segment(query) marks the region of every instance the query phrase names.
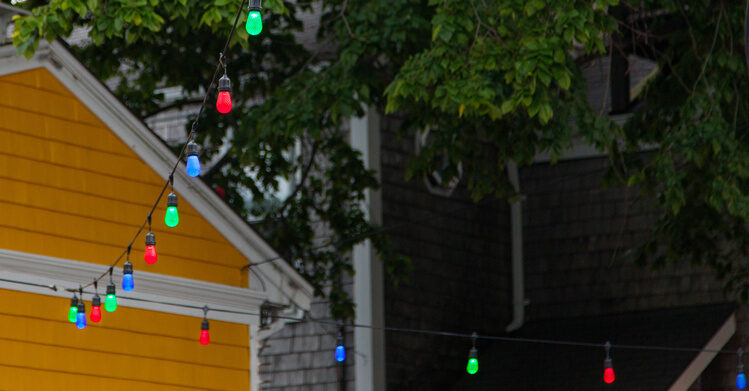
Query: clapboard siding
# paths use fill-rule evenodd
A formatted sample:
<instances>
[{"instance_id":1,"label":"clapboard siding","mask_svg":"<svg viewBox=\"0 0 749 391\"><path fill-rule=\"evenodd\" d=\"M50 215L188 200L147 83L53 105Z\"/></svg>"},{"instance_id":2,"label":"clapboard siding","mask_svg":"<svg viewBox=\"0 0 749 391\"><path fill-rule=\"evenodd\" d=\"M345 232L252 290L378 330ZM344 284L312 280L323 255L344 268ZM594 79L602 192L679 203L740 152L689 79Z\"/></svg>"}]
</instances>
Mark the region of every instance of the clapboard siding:
<instances>
[{"instance_id":1,"label":"clapboard siding","mask_svg":"<svg viewBox=\"0 0 749 391\"><path fill-rule=\"evenodd\" d=\"M56 383L72 376L81 379L87 387L95 384L96 378L105 378L107 389L117 390L135 387L145 387L150 390L153 385L175 386L179 389L204 389L227 390L248 389L249 371L248 328L243 325L215 321L211 321L212 343L204 347L197 342L200 326L199 318L134 309L121 306L113 313L104 313L102 322L96 324L92 323L84 330L79 330L64 317L69 300L14 291L0 290L0 342L3 352L0 356L0 389L7 390L29 389L60 389ZM33 381L18 375L17 368L36 371ZM112 379L123 379L121 388L116 383ZM5 367L14 369L8 377Z\"/></svg>"},{"instance_id":2,"label":"clapboard siding","mask_svg":"<svg viewBox=\"0 0 749 391\"><path fill-rule=\"evenodd\" d=\"M0 194L0 248L108 265L119 255L143 220L164 182L154 171L46 70L41 68L0 77ZM135 241L131 257L136 269L237 286L246 286L246 277L240 268L248 262L211 224L204 219L184 200L180 199L180 225L173 229L163 224L166 196L153 215L153 230L157 237L159 261L156 265L145 265L142 260L143 236ZM190 184L177 182L174 187L178 196L180 188Z\"/></svg>"}]
</instances>

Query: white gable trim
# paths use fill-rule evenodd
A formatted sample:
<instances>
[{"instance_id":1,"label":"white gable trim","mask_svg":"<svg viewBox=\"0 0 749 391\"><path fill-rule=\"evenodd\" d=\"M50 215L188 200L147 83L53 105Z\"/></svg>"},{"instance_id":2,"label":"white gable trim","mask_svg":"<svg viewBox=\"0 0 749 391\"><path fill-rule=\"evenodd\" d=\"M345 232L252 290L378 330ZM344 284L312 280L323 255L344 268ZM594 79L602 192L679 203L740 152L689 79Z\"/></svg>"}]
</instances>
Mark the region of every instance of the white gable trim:
<instances>
[{"instance_id":1,"label":"white gable trim","mask_svg":"<svg viewBox=\"0 0 749 391\"><path fill-rule=\"evenodd\" d=\"M42 42L33 58L29 61L17 55L15 47L8 45L0 47L0 76L41 67L48 70L97 116L165 181L177 157L95 77L76 59L62 43L55 41L51 43ZM175 189L187 201L233 245L250 261L258 262L279 256L277 252L269 245L218 197L204 182L188 177L181 162L175 174ZM263 287L250 287L254 289L264 289L269 301L279 304L294 305L308 311L314 292L312 286L287 263L280 258L278 261L255 266L251 268L263 282Z\"/></svg>"},{"instance_id":2,"label":"white gable trim","mask_svg":"<svg viewBox=\"0 0 749 391\"><path fill-rule=\"evenodd\" d=\"M119 304L123 306L198 317L203 317L203 310L127 299L128 298L174 303L201 307L205 305L227 310L258 314L267 297L264 293L242 288L142 271L136 269L134 273L136 289L131 292L123 292L120 288L122 268L115 268L114 281L118 288L117 294ZM47 256L0 249L0 277L9 280L57 286L57 291L45 288L0 281L0 288L53 296L70 298L72 294L63 290L88 281L108 270L107 266ZM259 316L210 311L208 318L231 322L252 325L259 325ZM103 296L105 292L108 278L101 281L98 292ZM84 294L86 302L91 299L91 294ZM90 287L83 292L92 292L94 287Z\"/></svg>"},{"instance_id":3,"label":"white gable trim","mask_svg":"<svg viewBox=\"0 0 749 391\"><path fill-rule=\"evenodd\" d=\"M698 354L669 389L669 391L687 391L694 383L715 357L718 350L721 350L732 337L736 330L736 318L735 313L729 317L703 348L703 351Z\"/></svg>"}]
</instances>

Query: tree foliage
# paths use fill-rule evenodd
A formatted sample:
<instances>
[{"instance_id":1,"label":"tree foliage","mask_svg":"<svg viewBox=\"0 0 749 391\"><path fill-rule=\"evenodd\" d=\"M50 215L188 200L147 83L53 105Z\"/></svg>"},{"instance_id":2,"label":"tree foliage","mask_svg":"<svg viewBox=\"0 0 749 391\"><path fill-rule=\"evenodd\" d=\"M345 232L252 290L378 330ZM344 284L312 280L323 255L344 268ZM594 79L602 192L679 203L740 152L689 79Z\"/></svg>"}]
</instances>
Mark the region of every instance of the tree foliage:
<instances>
[{"instance_id":1,"label":"tree foliage","mask_svg":"<svg viewBox=\"0 0 749 391\"><path fill-rule=\"evenodd\" d=\"M301 269L322 293L328 284L336 317L351 317L354 309L339 280L340 273L354 273L343 254L372 229L359 206L367 189L378 186L373 173L365 169L358 154L349 147L342 132L349 117L361 114L368 104L383 112L402 114L404 133L430 126L433 139L410 163L409 176L431 172L437 154L447 155L453 170L460 162L473 199L514 195L503 169L509 159L528 166L536 154L549 151L554 161L563 155L576 135L608 154L612 164L611 179L642 189L660 215L651 237L639 250L639 259L663 262L685 260L712 265L729 288L747 295L747 239L749 156L746 139L749 107L744 96L749 87L743 61L743 5L735 2L698 0L683 5L677 0L647 0L634 5L613 0L325 0L299 3L265 0L265 30L258 39L236 34L229 58L229 72L235 84L235 100L241 102L227 121L209 110L199 136L211 155L226 141L231 149L205 177L206 182L229 189L228 200L244 217L263 217L258 227L288 259L304 261ZM131 108L144 117L164 109L163 97L155 92L162 86L182 86L188 97L198 93L212 73L223 39L228 33L238 1L156 0L27 0L34 15L17 19L14 43L20 52L31 56L39 41L69 34L74 26L88 26L92 44L76 50L99 77L118 80L116 92ZM581 66L592 59L617 52L641 56L657 62L658 70L632 108L633 118L622 127L589 107ZM408 262L393 254L382 234L373 236L393 275L401 275ZM297 189L286 199L266 203L278 189L280 179L299 178ZM319 23L305 26L298 16L313 11L320 14ZM253 209L244 205L241 190L253 193ZM626 18L612 17L612 7L624 7ZM288 154L301 139L304 154ZM302 46L301 39L315 35L317 42ZM617 30L622 39L610 39Z\"/></svg>"}]
</instances>

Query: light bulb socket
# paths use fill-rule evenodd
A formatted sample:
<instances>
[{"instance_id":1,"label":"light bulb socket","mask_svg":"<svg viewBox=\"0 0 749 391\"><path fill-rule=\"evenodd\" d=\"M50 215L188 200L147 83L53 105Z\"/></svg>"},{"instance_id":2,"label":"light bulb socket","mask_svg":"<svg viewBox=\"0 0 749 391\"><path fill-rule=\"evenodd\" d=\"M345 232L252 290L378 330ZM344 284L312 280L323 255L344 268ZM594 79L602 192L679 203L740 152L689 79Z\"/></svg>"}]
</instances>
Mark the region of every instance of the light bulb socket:
<instances>
[{"instance_id":1,"label":"light bulb socket","mask_svg":"<svg viewBox=\"0 0 749 391\"><path fill-rule=\"evenodd\" d=\"M71 307L76 307L78 303L78 299L77 296L74 295L71 299Z\"/></svg>"},{"instance_id":2,"label":"light bulb socket","mask_svg":"<svg viewBox=\"0 0 749 391\"><path fill-rule=\"evenodd\" d=\"M209 330L209 322L208 320L204 318L201 325L201 330Z\"/></svg>"},{"instance_id":3,"label":"light bulb socket","mask_svg":"<svg viewBox=\"0 0 749 391\"><path fill-rule=\"evenodd\" d=\"M478 358L478 353L477 348L473 347L472 347L469 352L469 356L468 357L469 359L474 358Z\"/></svg>"},{"instance_id":4,"label":"light bulb socket","mask_svg":"<svg viewBox=\"0 0 749 391\"><path fill-rule=\"evenodd\" d=\"M604 361L604 368L613 368L613 363L611 358L606 358Z\"/></svg>"},{"instance_id":5,"label":"light bulb socket","mask_svg":"<svg viewBox=\"0 0 749 391\"><path fill-rule=\"evenodd\" d=\"M131 264L129 260L123 265L123 274L132 274L133 272L133 267L132 262Z\"/></svg>"},{"instance_id":6,"label":"light bulb socket","mask_svg":"<svg viewBox=\"0 0 749 391\"><path fill-rule=\"evenodd\" d=\"M85 313L85 304L83 300L80 300L77 305L77 309L78 313Z\"/></svg>"},{"instance_id":7,"label":"light bulb socket","mask_svg":"<svg viewBox=\"0 0 749 391\"><path fill-rule=\"evenodd\" d=\"M740 363L738 366L738 372L739 374L743 374L744 372L744 365Z\"/></svg>"},{"instance_id":8,"label":"light bulb socket","mask_svg":"<svg viewBox=\"0 0 749 391\"><path fill-rule=\"evenodd\" d=\"M232 88L232 84L230 79L229 78L225 73L219 80L218 87L218 91L221 92L231 92ZM189 153L189 148L190 144L188 144L188 155ZM197 147L197 144L194 145ZM197 151L195 154L197 155ZM195 143L190 142L193 144Z\"/></svg>"},{"instance_id":9,"label":"light bulb socket","mask_svg":"<svg viewBox=\"0 0 749 391\"><path fill-rule=\"evenodd\" d=\"M155 235L151 232L150 231L146 234L145 241L146 246L153 245L157 244L156 243L155 239Z\"/></svg>"},{"instance_id":10,"label":"light bulb socket","mask_svg":"<svg viewBox=\"0 0 749 391\"><path fill-rule=\"evenodd\" d=\"M190 141L187 145L187 155L190 156L197 156L199 153L199 145L193 141Z\"/></svg>"},{"instance_id":11,"label":"light bulb socket","mask_svg":"<svg viewBox=\"0 0 749 391\"><path fill-rule=\"evenodd\" d=\"M178 205L178 200L177 195L173 192L172 192L168 195L167 200L167 206L170 207L172 206L177 207Z\"/></svg>"},{"instance_id":12,"label":"light bulb socket","mask_svg":"<svg viewBox=\"0 0 749 391\"><path fill-rule=\"evenodd\" d=\"M107 295L116 295L116 289L114 284L113 283L109 283L106 290Z\"/></svg>"},{"instance_id":13,"label":"light bulb socket","mask_svg":"<svg viewBox=\"0 0 749 391\"><path fill-rule=\"evenodd\" d=\"M248 10L251 11L261 11L262 9L262 0L250 0Z\"/></svg>"},{"instance_id":14,"label":"light bulb socket","mask_svg":"<svg viewBox=\"0 0 749 391\"><path fill-rule=\"evenodd\" d=\"M101 305L101 300L99 295L97 294L95 294L92 300L92 307L100 307Z\"/></svg>"}]
</instances>

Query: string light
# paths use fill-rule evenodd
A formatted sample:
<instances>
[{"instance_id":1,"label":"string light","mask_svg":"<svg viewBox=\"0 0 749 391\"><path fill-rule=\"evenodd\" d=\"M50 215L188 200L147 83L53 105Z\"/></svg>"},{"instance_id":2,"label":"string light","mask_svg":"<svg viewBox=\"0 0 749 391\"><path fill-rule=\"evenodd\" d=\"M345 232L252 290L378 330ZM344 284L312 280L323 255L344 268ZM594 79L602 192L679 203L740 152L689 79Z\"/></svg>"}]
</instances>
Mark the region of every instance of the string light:
<instances>
[{"instance_id":1,"label":"string light","mask_svg":"<svg viewBox=\"0 0 749 391\"><path fill-rule=\"evenodd\" d=\"M186 172L189 176L194 177L198 177L201 172L201 165L198 156L199 151L199 147L194 141L190 141L187 145L187 153L188 155L186 165ZM231 108L231 101L229 97L229 111ZM219 95L219 99L221 99L221 92ZM218 108L218 102L217 105Z\"/></svg>"},{"instance_id":2,"label":"string light","mask_svg":"<svg viewBox=\"0 0 749 391\"><path fill-rule=\"evenodd\" d=\"M110 266L109 271L110 282L107 288L105 300L105 307L106 311L110 312L114 312L117 308L117 304L116 289L112 279L112 273L113 269Z\"/></svg>"},{"instance_id":3,"label":"string light","mask_svg":"<svg viewBox=\"0 0 749 391\"><path fill-rule=\"evenodd\" d=\"M615 373L613 367L613 362L610 357L610 353L611 345L609 341L607 341L604 346L606 354L606 357L604 361L604 370L603 379L606 384L612 384L615 380Z\"/></svg>"},{"instance_id":4,"label":"string light","mask_svg":"<svg viewBox=\"0 0 749 391\"><path fill-rule=\"evenodd\" d=\"M341 363L345 361L346 357L346 353L343 339L343 335L342 331L343 327L341 326L338 331L335 352L334 357L337 362Z\"/></svg>"},{"instance_id":5,"label":"string light","mask_svg":"<svg viewBox=\"0 0 749 391\"><path fill-rule=\"evenodd\" d=\"M167 208L165 216L165 224L170 227L176 227L179 222L179 218L177 206L178 204L178 200L177 196L172 189L171 193L167 196ZM170 176L170 181L174 181L173 180Z\"/></svg>"},{"instance_id":6,"label":"string light","mask_svg":"<svg viewBox=\"0 0 749 391\"><path fill-rule=\"evenodd\" d=\"M131 292L134 288L133 266L129 259L129 255L131 250L131 246L128 246L127 253L127 259L123 267L122 289L127 292Z\"/></svg>"},{"instance_id":7,"label":"string light","mask_svg":"<svg viewBox=\"0 0 749 391\"><path fill-rule=\"evenodd\" d=\"M150 231L146 234L145 243L146 245L144 255L144 259L145 263L149 264L153 264L157 262L158 258L157 253L155 247L156 242L155 239L155 235Z\"/></svg>"},{"instance_id":8,"label":"string light","mask_svg":"<svg viewBox=\"0 0 749 391\"><path fill-rule=\"evenodd\" d=\"M101 319L102 314L101 313L101 301L100 297L97 292L97 294L95 294L92 300L92 307L91 311L90 320L95 323L98 323Z\"/></svg>"},{"instance_id":9,"label":"string light","mask_svg":"<svg viewBox=\"0 0 749 391\"><path fill-rule=\"evenodd\" d=\"M75 323L77 319L78 303L78 298L76 294L74 293L72 298L71 299L68 316L68 320L73 323Z\"/></svg>"},{"instance_id":10,"label":"string light","mask_svg":"<svg viewBox=\"0 0 749 391\"><path fill-rule=\"evenodd\" d=\"M79 329L85 329L87 325L85 309L85 304L83 298L83 290L81 286L80 291L80 299L77 306L77 312L76 327Z\"/></svg>"},{"instance_id":11,"label":"string light","mask_svg":"<svg viewBox=\"0 0 749 391\"><path fill-rule=\"evenodd\" d=\"M203 309L204 313L204 317L202 321L200 334L199 341L201 345L209 345L210 341L209 323L207 317L208 307L204 305Z\"/></svg>"},{"instance_id":12,"label":"string light","mask_svg":"<svg viewBox=\"0 0 749 391\"><path fill-rule=\"evenodd\" d=\"M251 35L255 36L260 34L263 28L261 11L262 9L261 0L250 0L248 18L246 24L246 31Z\"/></svg>"},{"instance_id":13,"label":"string light","mask_svg":"<svg viewBox=\"0 0 749 391\"><path fill-rule=\"evenodd\" d=\"M232 104L231 93L232 90L231 85L231 81L227 74L227 69L224 56L222 55L220 59L220 63L224 68L224 75L219 79L218 86L218 95L216 105L217 111L222 114L226 114L230 112L232 108Z\"/></svg>"},{"instance_id":14,"label":"string light","mask_svg":"<svg viewBox=\"0 0 749 391\"><path fill-rule=\"evenodd\" d=\"M736 381L736 387L739 389L745 389L747 385L747 381L746 376L744 372L743 357L743 348L739 348L737 353L738 355L738 365Z\"/></svg>"},{"instance_id":15,"label":"string light","mask_svg":"<svg viewBox=\"0 0 749 391\"><path fill-rule=\"evenodd\" d=\"M466 370L468 374L473 375L477 373L479 369L478 352L476 346L476 341L478 337L478 333L474 332L471 337L472 337L472 347L469 352L468 360Z\"/></svg>"},{"instance_id":16,"label":"string light","mask_svg":"<svg viewBox=\"0 0 749 391\"><path fill-rule=\"evenodd\" d=\"M94 285L95 293L92 299L92 307L91 311L90 320L94 323L98 323L101 319L101 300L98 294L98 281L94 281Z\"/></svg>"}]
</instances>

